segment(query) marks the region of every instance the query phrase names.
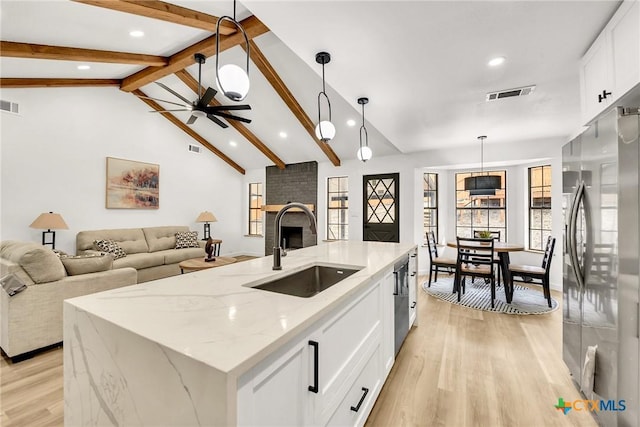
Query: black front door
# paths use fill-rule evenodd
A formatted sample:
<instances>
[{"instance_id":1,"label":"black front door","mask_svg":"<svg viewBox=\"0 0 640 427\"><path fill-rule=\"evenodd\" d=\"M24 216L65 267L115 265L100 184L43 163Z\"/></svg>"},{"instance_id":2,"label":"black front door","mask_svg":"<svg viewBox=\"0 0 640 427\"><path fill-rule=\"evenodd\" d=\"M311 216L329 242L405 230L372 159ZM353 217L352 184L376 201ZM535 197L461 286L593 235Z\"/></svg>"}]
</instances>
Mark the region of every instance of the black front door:
<instances>
[{"instance_id":1,"label":"black front door","mask_svg":"<svg viewBox=\"0 0 640 427\"><path fill-rule=\"evenodd\" d=\"M399 173L392 173L390 174L369 175L363 176L364 191L363 189L364 201L363 241L372 241L399 242Z\"/></svg>"}]
</instances>

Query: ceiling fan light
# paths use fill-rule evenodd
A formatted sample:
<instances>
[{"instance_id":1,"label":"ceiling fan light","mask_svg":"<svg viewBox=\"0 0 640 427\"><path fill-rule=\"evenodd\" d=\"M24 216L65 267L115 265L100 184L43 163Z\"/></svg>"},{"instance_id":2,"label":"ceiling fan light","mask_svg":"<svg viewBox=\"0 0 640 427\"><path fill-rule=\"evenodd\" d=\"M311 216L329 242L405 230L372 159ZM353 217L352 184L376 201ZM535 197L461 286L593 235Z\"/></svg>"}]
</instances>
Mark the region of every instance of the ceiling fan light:
<instances>
[{"instance_id":1,"label":"ceiling fan light","mask_svg":"<svg viewBox=\"0 0 640 427\"><path fill-rule=\"evenodd\" d=\"M248 76L244 69L234 64L228 64L221 67L218 72L216 80L219 89L228 99L235 101L242 101L248 94L250 86L250 81Z\"/></svg>"},{"instance_id":2,"label":"ceiling fan light","mask_svg":"<svg viewBox=\"0 0 640 427\"><path fill-rule=\"evenodd\" d=\"M358 160L365 162L370 159L372 158L372 151L368 146L364 146L359 148L357 152L357 156Z\"/></svg>"},{"instance_id":3,"label":"ceiling fan light","mask_svg":"<svg viewBox=\"0 0 640 427\"><path fill-rule=\"evenodd\" d=\"M336 131L335 127L330 121L324 120L326 121L321 121L317 126L316 124L315 131L316 137L320 140L324 142L328 142L335 137Z\"/></svg>"}]
</instances>

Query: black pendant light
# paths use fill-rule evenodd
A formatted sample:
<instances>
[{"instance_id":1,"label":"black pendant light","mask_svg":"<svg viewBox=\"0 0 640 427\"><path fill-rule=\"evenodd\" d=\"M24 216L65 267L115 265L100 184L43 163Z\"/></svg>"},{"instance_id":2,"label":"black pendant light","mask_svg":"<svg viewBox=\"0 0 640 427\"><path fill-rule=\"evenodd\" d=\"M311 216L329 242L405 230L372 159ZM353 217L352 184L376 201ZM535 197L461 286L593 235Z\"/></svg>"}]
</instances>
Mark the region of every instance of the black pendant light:
<instances>
[{"instance_id":1,"label":"black pendant light","mask_svg":"<svg viewBox=\"0 0 640 427\"><path fill-rule=\"evenodd\" d=\"M483 143L487 136L479 136L478 138L481 142L481 175L465 178L464 183L464 189L469 192L470 196L486 196L495 195L496 191L497 190L502 188L501 181L501 177L497 175L484 175L483 168Z\"/></svg>"},{"instance_id":2,"label":"black pendant light","mask_svg":"<svg viewBox=\"0 0 640 427\"><path fill-rule=\"evenodd\" d=\"M219 89L228 99L235 101L243 101L248 94L250 85L249 74L249 69L250 47L247 35L240 23L236 19L236 1L234 0L234 4L233 18L229 16L223 16L218 19L216 27L216 82ZM246 47L246 69L244 70L240 67L234 64L226 64L219 68L219 60L220 52L219 48L220 34L220 24L225 20L233 23L244 36Z\"/></svg>"},{"instance_id":3,"label":"black pendant light","mask_svg":"<svg viewBox=\"0 0 640 427\"><path fill-rule=\"evenodd\" d=\"M315 128L315 133L317 138L324 142L328 142L335 136L336 130L331 121L331 105L328 97L325 91L325 82L324 65L330 62L331 58L330 54L326 52L320 52L316 54L316 62L322 65L322 90L318 95L318 122ZM323 95L328 106L328 119L324 120L321 117L321 98Z\"/></svg>"},{"instance_id":4,"label":"black pendant light","mask_svg":"<svg viewBox=\"0 0 640 427\"><path fill-rule=\"evenodd\" d=\"M365 125L364 106L370 101L365 97L360 97L357 101L362 107L362 125L360 128L360 144L359 148L357 152L357 157L360 161L365 162L372 158L372 151L368 145L368 134Z\"/></svg>"}]
</instances>

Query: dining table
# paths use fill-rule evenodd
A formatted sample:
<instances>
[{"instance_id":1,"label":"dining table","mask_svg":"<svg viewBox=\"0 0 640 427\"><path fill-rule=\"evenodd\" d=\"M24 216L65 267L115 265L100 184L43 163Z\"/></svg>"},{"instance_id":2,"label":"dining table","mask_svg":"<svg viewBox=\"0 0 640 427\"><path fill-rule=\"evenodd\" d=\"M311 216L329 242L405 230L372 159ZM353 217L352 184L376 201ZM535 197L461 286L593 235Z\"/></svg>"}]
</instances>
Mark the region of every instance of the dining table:
<instances>
[{"instance_id":1,"label":"dining table","mask_svg":"<svg viewBox=\"0 0 640 427\"><path fill-rule=\"evenodd\" d=\"M508 253L513 252L524 251L524 245L520 244L498 241L494 241L494 251L498 254L499 260L499 266L502 273L503 282L505 289L505 296L507 303L511 303L513 295L513 288L511 285L511 275L509 269L510 258ZM447 247L457 248L457 241L447 241ZM478 248L483 248L481 242L478 242ZM464 243L468 245L468 242Z\"/></svg>"}]
</instances>

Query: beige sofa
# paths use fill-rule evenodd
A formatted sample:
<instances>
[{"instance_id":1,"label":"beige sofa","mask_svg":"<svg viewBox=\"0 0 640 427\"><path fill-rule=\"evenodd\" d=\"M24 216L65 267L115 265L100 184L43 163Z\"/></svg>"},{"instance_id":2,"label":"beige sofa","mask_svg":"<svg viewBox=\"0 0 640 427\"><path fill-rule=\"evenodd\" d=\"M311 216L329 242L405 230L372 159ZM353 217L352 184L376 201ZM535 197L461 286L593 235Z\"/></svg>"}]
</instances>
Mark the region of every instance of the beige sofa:
<instances>
[{"instance_id":1,"label":"beige sofa","mask_svg":"<svg viewBox=\"0 0 640 427\"><path fill-rule=\"evenodd\" d=\"M161 226L155 227L83 231L78 233L76 239L76 250L78 254L95 253L94 240L109 239L114 241L127 253L125 257L113 260L113 268L134 267L138 272L138 283L149 281L180 274L179 263L185 260L205 256L204 241L199 241L200 248L192 248L175 249L176 243L175 233L189 231L188 226Z\"/></svg>"},{"instance_id":2,"label":"beige sofa","mask_svg":"<svg viewBox=\"0 0 640 427\"><path fill-rule=\"evenodd\" d=\"M129 285L137 284L137 272L134 268L110 269L113 261L111 255L89 258L71 257L67 262L69 271L76 275L69 275L60 257L49 248L32 242L5 241L0 243L0 277L6 280L10 278L25 284L27 288L12 296L0 288L0 346L9 357L14 358L25 353L62 342L63 338L63 300Z\"/></svg>"}]
</instances>

